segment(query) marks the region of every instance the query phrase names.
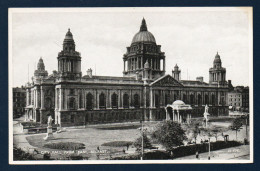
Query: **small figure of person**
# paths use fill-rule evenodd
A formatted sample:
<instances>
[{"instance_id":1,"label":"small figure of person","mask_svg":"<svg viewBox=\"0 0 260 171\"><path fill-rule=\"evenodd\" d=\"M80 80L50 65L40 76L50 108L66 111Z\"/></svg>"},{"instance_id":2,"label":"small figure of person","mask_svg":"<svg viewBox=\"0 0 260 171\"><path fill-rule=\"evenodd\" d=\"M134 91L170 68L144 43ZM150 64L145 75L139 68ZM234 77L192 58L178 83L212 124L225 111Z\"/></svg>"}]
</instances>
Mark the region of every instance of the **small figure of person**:
<instances>
[{"instance_id":1,"label":"small figure of person","mask_svg":"<svg viewBox=\"0 0 260 171\"><path fill-rule=\"evenodd\" d=\"M127 148L127 152L129 148L129 146L128 142L126 146Z\"/></svg>"},{"instance_id":2,"label":"small figure of person","mask_svg":"<svg viewBox=\"0 0 260 171\"><path fill-rule=\"evenodd\" d=\"M99 145L97 148L98 153L100 150Z\"/></svg>"},{"instance_id":3,"label":"small figure of person","mask_svg":"<svg viewBox=\"0 0 260 171\"><path fill-rule=\"evenodd\" d=\"M201 143L202 145L203 141L201 138Z\"/></svg>"},{"instance_id":4,"label":"small figure of person","mask_svg":"<svg viewBox=\"0 0 260 171\"><path fill-rule=\"evenodd\" d=\"M200 152L196 151L196 159L199 159L199 153Z\"/></svg>"},{"instance_id":5,"label":"small figure of person","mask_svg":"<svg viewBox=\"0 0 260 171\"><path fill-rule=\"evenodd\" d=\"M125 149L123 147L123 150L122 150L125 155Z\"/></svg>"}]
</instances>

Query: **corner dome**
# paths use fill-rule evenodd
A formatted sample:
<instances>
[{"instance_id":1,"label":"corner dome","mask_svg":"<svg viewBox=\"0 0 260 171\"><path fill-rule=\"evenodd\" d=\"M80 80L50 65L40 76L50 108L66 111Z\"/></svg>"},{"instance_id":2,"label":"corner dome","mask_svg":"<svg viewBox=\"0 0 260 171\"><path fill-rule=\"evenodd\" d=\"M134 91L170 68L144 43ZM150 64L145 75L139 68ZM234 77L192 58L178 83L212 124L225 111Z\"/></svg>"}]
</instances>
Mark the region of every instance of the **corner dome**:
<instances>
[{"instance_id":1,"label":"corner dome","mask_svg":"<svg viewBox=\"0 0 260 171\"><path fill-rule=\"evenodd\" d=\"M141 30L137 33L135 35L132 40L132 43L143 42L149 42L156 43L156 41L152 33L147 30L147 27L145 19L143 19L142 22L140 29Z\"/></svg>"},{"instance_id":2,"label":"corner dome","mask_svg":"<svg viewBox=\"0 0 260 171\"><path fill-rule=\"evenodd\" d=\"M180 100L175 100L177 101L174 101L172 105L185 105L185 103L184 102Z\"/></svg>"},{"instance_id":3,"label":"corner dome","mask_svg":"<svg viewBox=\"0 0 260 171\"><path fill-rule=\"evenodd\" d=\"M220 54L219 56L218 51L215 57L214 62L215 63L221 63Z\"/></svg>"}]
</instances>

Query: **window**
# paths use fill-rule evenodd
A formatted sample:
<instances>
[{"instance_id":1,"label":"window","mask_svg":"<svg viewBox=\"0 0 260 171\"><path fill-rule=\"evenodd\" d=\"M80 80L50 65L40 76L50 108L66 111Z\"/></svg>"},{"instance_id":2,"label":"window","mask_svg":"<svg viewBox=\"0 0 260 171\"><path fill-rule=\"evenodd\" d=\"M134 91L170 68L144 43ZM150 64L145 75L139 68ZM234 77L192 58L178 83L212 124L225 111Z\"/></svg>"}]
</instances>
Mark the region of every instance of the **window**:
<instances>
[{"instance_id":1,"label":"window","mask_svg":"<svg viewBox=\"0 0 260 171\"><path fill-rule=\"evenodd\" d=\"M200 93L198 96L198 105L201 105L202 103L202 98Z\"/></svg>"},{"instance_id":2,"label":"window","mask_svg":"<svg viewBox=\"0 0 260 171\"><path fill-rule=\"evenodd\" d=\"M45 108L48 109L52 108L52 99L48 97L45 99Z\"/></svg>"},{"instance_id":3,"label":"window","mask_svg":"<svg viewBox=\"0 0 260 171\"><path fill-rule=\"evenodd\" d=\"M101 93L99 96L99 108L105 108L106 103L105 102L106 98L105 100L105 96L104 93Z\"/></svg>"},{"instance_id":4,"label":"window","mask_svg":"<svg viewBox=\"0 0 260 171\"><path fill-rule=\"evenodd\" d=\"M82 99L83 101L82 97L82 94L80 90L79 95L79 108L83 108L83 104Z\"/></svg>"},{"instance_id":5,"label":"window","mask_svg":"<svg viewBox=\"0 0 260 171\"><path fill-rule=\"evenodd\" d=\"M215 95L213 93L211 99L212 97L212 105L215 105Z\"/></svg>"},{"instance_id":6,"label":"window","mask_svg":"<svg viewBox=\"0 0 260 171\"><path fill-rule=\"evenodd\" d=\"M74 89L70 89L70 95L74 95Z\"/></svg>"},{"instance_id":7,"label":"window","mask_svg":"<svg viewBox=\"0 0 260 171\"><path fill-rule=\"evenodd\" d=\"M128 94L124 94L123 97L123 107L125 108L129 108L129 98Z\"/></svg>"},{"instance_id":8,"label":"window","mask_svg":"<svg viewBox=\"0 0 260 171\"><path fill-rule=\"evenodd\" d=\"M209 99L207 93L205 96L205 105L208 105L209 103Z\"/></svg>"},{"instance_id":9,"label":"window","mask_svg":"<svg viewBox=\"0 0 260 171\"><path fill-rule=\"evenodd\" d=\"M118 108L118 95L114 93L113 93L111 97L112 107L113 108Z\"/></svg>"},{"instance_id":10,"label":"window","mask_svg":"<svg viewBox=\"0 0 260 171\"><path fill-rule=\"evenodd\" d=\"M159 95L157 94L155 94L155 107L158 108L159 106Z\"/></svg>"},{"instance_id":11,"label":"window","mask_svg":"<svg viewBox=\"0 0 260 171\"><path fill-rule=\"evenodd\" d=\"M86 108L89 110L93 109L93 97L91 93L88 93L86 98L87 100L86 104Z\"/></svg>"},{"instance_id":12,"label":"window","mask_svg":"<svg viewBox=\"0 0 260 171\"><path fill-rule=\"evenodd\" d=\"M75 98L71 97L69 100L69 109L75 109L76 107Z\"/></svg>"},{"instance_id":13,"label":"window","mask_svg":"<svg viewBox=\"0 0 260 171\"><path fill-rule=\"evenodd\" d=\"M193 104L194 104L194 95L192 93L190 96L190 103Z\"/></svg>"},{"instance_id":14,"label":"window","mask_svg":"<svg viewBox=\"0 0 260 171\"><path fill-rule=\"evenodd\" d=\"M174 101L178 100L177 99L177 95L175 93L174 95Z\"/></svg>"},{"instance_id":15,"label":"window","mask_svg":"<svg viewBox=\"0 0 260 171\"><path fill-rule=\"evenodd\" d=\"M169 94L165 94L165 104L166 106L169 102Z\"/></svg>"},{"instance_id":16,"label":"window","mask_svg":"<svg viewBox=\"0 0 260 171\"><path fill-rule=\"evenodd\" d=\"M136 94L134 96L134 107L138 108L139 106L140 108L139 100L139 96L140 95Z\"/></svg>"}]
</instances>

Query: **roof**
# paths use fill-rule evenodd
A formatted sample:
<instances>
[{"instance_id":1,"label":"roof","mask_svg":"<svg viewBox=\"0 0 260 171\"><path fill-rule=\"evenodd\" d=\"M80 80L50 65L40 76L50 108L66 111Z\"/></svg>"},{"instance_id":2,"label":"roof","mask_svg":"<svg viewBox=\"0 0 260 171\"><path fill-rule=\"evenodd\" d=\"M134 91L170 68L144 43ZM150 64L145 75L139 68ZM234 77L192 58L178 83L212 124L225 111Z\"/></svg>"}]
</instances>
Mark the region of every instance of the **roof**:
<instances>
[{"instance_id":1,"label":"roof","mask_svg":"<svg viewBox=\"0 0 260 171\"><path fill-rule=\"evenodd\" d=\"M106 80L136 80L136 78L134 77L122 77L108 76L99 76L95 75L90 78L89 75L85 75L84 77L83 75L83 78L88 79L98 79L103 80L101 79Z\"/></svg>"},{"instance_id":2,"label":"roof","mask_svg":"<svg viewBox=\"0 0 260 171\"><path fill-rule=\"evenodd\" d=\"M193 86L206 86L210 85L207 83L195 80L180 80L179 82L183 84L185 86L190 86L188 85Z\"/></svg>"},{"instance_id":3,"label":"roof","mask_svg":"<svg viewBox=\"0 0 260 171\"><path fill-rule=\"evenodd\" d=\"M156 43L156 41L152 33L148 31L147 26L144 18L142 21L142 23L140 29L141 30L137 33L135 35L132 40L132 43L141 42L149 42Z\"/></svg>"}]
</instances>

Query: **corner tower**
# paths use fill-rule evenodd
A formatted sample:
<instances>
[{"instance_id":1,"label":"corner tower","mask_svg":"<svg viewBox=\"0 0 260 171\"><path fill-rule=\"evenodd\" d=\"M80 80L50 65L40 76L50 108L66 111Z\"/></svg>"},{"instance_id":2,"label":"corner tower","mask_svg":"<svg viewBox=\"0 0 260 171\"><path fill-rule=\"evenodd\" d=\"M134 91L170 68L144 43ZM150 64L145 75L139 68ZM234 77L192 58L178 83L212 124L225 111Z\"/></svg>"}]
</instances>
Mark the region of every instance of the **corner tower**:
<instances>
[{"instance_id":1,"label":"corner tower","mask_svg":"<svg viewBox=\"0 0 260 171\"><path fill-rule=\"evenodd\" d=\"M63 47L62 51L58 53L58 68L59 78L62 80L78 80L80 79L82 75L81 70L81 58L80 53L75 50L75 44L72 33L71 34L70 29L68 29L68 31L65 36L65 38L63 42Z\"/></svg>"},{"instance_id":2,"label":"corner tower","mask_svg":"<svg viewBox=\"0 0 260 171\"><path fill-rule=\"evenodd\" d=\"M226 68L222 67L222 62L220 56L217 51L217 53L214 60L213 65L213 67L209 69L209 83L212 84L219 85L223 85L227 84L226 79Z\"/></svg>"},{"instance_id":3,"label":"corner tower","mask_svg":"<svg viewBox=\"0 0 260 171\"><path fill-rule=\"evenodd\" d=\"M161 52L161 46L156 44L156 41L152 33L148 31L148 30L145 19L143 19L138 33L136 33L132 40L130 47L127 47L127 51L124 55L123 58L124 64L124 68L123 75L126 76L136 76L136 74L141 75L144 79L145 73L144 75L145 70L144 65L147 60L147 66L149 66L149 69L151 73L147 79L152 80L162 76L165 74L165 57L164 52ZM163 62L163 68L161 68L161 62Z\"/></svg>"},{"instance_id":4,"label":"corner tower","mask_svg":"<svg viewBox=\"0 0 260 171\"><path fill-rule=\"evenodd\" d=\"M45 67L42 57L39 59L39 61L37 65L37 70L35 70L34 75L34 77L40 78L44 78L44 77L48 76L48 73L45 69Z\"/></svg>"},{"instance_id":5,"label":"corner tower","mask_svg":"<svg viewBox=\"0 0 260 171\"><path fill-rule=\"evenodd\" d=\"M172 70L172 77L178 81L181 79L180 76L181 70L179 70L179 68L177 64L176 64L174 68L174 70Z\"/></svg>"}]
</instances>

